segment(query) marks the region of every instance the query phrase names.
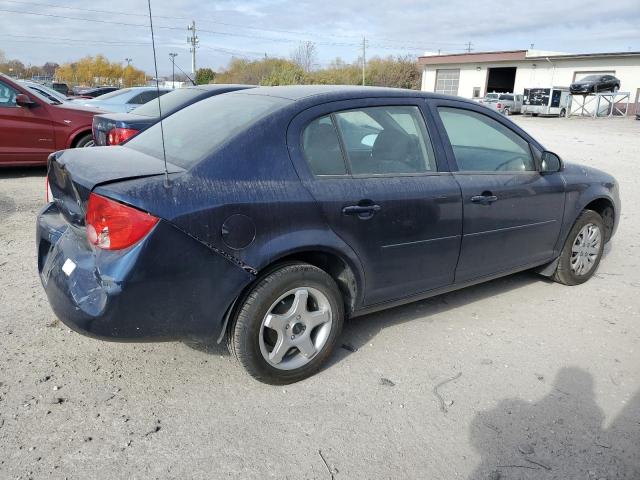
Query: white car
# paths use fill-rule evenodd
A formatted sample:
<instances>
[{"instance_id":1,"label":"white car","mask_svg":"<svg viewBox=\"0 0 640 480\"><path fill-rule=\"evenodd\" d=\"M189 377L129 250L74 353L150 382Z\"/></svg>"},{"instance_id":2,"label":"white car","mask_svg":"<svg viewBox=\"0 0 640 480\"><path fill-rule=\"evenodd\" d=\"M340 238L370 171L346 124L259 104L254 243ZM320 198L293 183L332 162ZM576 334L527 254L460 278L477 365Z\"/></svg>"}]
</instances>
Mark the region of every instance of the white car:
<instances>
[{"instance_id":1,"label":"white car","mask_svg":"<svg viewBox=\"0 0 640 480\"><path fill-rule=\"evenodd\" d=\"M155 87L131 87L117 90L100 96L94 99L75 99L73 102L87 107L96 108L109 112L114 112L127 113L141 105L158 98L158 92ZM170 89L159 89L160 95L170 92Z\"/></svg>"}]
</instances>

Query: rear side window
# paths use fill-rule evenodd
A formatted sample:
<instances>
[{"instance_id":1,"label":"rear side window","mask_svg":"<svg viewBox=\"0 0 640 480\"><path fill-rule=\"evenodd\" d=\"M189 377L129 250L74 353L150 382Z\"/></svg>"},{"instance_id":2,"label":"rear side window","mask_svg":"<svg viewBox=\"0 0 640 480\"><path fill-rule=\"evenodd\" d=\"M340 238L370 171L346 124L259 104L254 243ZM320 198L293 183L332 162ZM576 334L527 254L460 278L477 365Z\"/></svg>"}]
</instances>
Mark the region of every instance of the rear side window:
<instances>
[{"instance_id":1,"label":"rear side window","mask_svg":"<svg viewBox=\"0 0 640 480\"><path fill-rule=\"evenodd\" d=\"M382 106L334 113L335 121L343 141L351 172L355 175L382 174L400 174L423 173L437 170L430 139L418 107L412 106Z\"/></svg>"},{"instance_id":2,"label":"rear side window","mask_svg":"<svg viewBox=\"0 0 640 480\"><path fill-rule=\"evenodd\" d=\"M302 136L303 151L311 169L315 175L345 175L347 171L342 154L337 133L333 124L331 117L328 115L317 119L310 123L304 130Z\"/></svg>"},{"instance_id":3,"label":"rear side window","mask_svg":"<svg viewBox=\"0 0 640 480\"><path fill-rule=\"evenodd\" d=\"M291 102L286 99L261 95L235 94L231 93L208 98L184 108L163 120L164 135L167 161L182 168L190 168L210 155L220 146L269 114ZM128 141L122 148L130 148L161 159L163 158L162 141L160 123L156 124Z\"/></svg>"},{"instance_id":4,"label":"rear side window","mask_svg":"<svg viewBox=\"0 0 640 480\"><path fill-rule=\"evenodd\" d=\"M532 171L536 170L528 142L505 126L490 117L472 111L455 108L442 107L437 110L446 130L456 161L460 171Z\"/></svg>"},{"instance_id":5,"label":"rear side window","mask_svg":"<svg viewBox=\"0 0 640 480\"><path fill-rule=\"evenodd\" d=\"M163 115L178 109L183 105L193 101L196 97L205 93L205 90L194 88L182 88L169 92L168 94L161 96L161 102L160 100ZM159 116L158 102L148 102L143 105L134 109L133 113L150 117Z\"/></svg>"}]
</instances>

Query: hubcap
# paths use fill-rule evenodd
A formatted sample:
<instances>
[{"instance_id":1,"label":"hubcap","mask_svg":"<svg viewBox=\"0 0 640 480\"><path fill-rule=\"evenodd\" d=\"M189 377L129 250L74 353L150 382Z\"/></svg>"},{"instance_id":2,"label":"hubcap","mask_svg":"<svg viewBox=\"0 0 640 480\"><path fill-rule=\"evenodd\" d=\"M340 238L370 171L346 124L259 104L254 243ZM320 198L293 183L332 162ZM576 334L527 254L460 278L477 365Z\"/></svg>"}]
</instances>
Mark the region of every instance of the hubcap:
<instances>
[{"instance_id":1,"label":"hubcap","mask_svg":"<svg viewBox=\"0 0 640 480\"><path fill-rule=\"evenodd\" d=\"M261 324L259 341L260 349L264 359L271 365L282 370L290 370L302 367L312 360L323 348L328 340L332 325L332 312L328 298L319 290L309 287L300 287L291 290L279 297L270 307Z\"/></svg>"},{"instance_id":2,"label":"hubcap","mask_svg":"<svg viewBox=\"0 0 640 480\"><path fill-rule=\"evenodd\" d=\"M599 227L594 224L590 223L582 228L576 237L573 244L571 257L570 261L571 269L575 274L581 276L586 274L593 268L600 252L601 243L602 239L602 235Z\"/></svg>"}]
</instances>

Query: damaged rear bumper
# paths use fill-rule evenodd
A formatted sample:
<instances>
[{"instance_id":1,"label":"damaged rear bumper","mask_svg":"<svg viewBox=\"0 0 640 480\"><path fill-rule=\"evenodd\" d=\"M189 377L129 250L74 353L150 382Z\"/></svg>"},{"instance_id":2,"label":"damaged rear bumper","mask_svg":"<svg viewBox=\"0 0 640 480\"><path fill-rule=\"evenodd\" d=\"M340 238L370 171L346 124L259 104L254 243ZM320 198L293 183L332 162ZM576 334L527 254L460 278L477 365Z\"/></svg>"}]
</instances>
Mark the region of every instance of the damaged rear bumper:
<instances>
[{"instance_id":1,"label":"damaged rear bumper","mask_svg":"<svg viewBox=\"0 0 640 480\"><path fill-rule=\"evenodd\" d=\"M165 221L160 221L147 237L129 249L117 251L106 251L92 248L86 240L83 229L67 223L55 204L51 203L39 213L37 223L37 246L39 275L49 301L57 317L70 328L87 336L116 341L150 341L215 338L219 335L226 310L253 277L242 269Z\"/></svg>"}]
</instances>

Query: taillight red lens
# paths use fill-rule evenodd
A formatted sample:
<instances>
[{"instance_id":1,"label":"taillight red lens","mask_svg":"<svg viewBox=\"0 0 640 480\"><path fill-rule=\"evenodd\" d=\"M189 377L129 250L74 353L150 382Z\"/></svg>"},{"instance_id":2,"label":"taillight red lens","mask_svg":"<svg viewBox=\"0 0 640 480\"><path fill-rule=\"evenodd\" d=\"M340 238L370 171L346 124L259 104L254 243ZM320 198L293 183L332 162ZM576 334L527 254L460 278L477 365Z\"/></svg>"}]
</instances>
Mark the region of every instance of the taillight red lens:
<instances>
[{"instance_id":1,"label":"taillight red lens","mask_svg":"<svg viewBox=\"0 0 640 480\"><path fill-rule=\"evenodd\" d=\"M154 225L158 222L158 218L147 213L91 192L89 199L85 221L88 240L94 245L104 250L116 250L130 247L147 235Z\"/></svg>"},{"instance_id":2,"label":"taillight red lens","mask_svg":"<svg viewBox=\"0 0 640 480\"><path fill-rule=\"evenodd\" d=\"M502 107L502 104L501 103L497 103L496 107L499 109L503 108Z\"/></svg>"},{"instance_id":3,"label":"taillight red lens","mask_svg":"<svg viewBox=\"0 0 640 480\"><path fill-rule=\"evenodd\" d=\"M109 131L107 138L107 145L118 145L139 133L139 130L126 128L114 128Z\"/></svg>"}]
</instances>

